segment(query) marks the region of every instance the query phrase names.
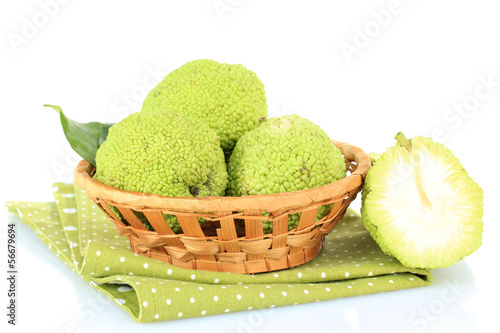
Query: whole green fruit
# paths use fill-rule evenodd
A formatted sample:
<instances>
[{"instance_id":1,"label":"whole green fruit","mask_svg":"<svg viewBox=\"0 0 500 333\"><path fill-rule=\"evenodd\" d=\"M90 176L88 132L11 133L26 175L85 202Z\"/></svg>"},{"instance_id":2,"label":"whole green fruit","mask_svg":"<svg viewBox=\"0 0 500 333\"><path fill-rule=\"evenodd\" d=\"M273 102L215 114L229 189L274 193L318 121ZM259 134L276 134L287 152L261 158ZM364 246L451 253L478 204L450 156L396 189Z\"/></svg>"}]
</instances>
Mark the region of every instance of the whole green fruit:
<instances>
[{"instance_id":1,"label":"whole green fruit","mask_svg":"<svg viewBox=\"0 0 500 333\"><path fill-rule=\"evenodd\" d=\"M160 109L174 109L204 121L220 136L221 146L228 158L236 143L242 135L258 126L262 118L268 117L267 103L264 86L255 73L238 64L227 64L205 59L201 59L189 62L168 74L154 89L150 91L142 106L142 112L148 112Z\"/></svg>"},{"instance_id":2,"label":"whole green fruit","mask_svg":"<svg viewBox=\"0 0 500 333\"><path fill-rule=\"evenodd\" d=\"M290 192L314 188L327 185L346 176L346 164L341 152L332 142L327 135L321 128L310 121L297 115L287 115L279 118L271 118L252 131L248 132L237 142L228 164L229 181L227 194L231 196L239 196ZM289 214L289 230L296 228L301 213ZM318 209L317 220L330 213L331 205L326 205ZM272 232L272 223L265 222L266 232Z\"/></svg>"},{"instance_id":3,"label":"whole green fruit","mask_svg":"<svg viewBox=\"0 0 500 333\"><path fill-rule=\"evenodd\" d=\"M96 173L95 178L104 184L128 191L157 194L162 196L181 197L216 196L224 195L227 184L227 174L223 151L220 147L219 139L216 133L200 120L176 111L155 110L155 112L145 113L140 112L132 114L110 128L107 138L97 151L96 158ZM180 231L177 219L170 215L167 221L174 231Z\"/></svg>"}]
</instances>

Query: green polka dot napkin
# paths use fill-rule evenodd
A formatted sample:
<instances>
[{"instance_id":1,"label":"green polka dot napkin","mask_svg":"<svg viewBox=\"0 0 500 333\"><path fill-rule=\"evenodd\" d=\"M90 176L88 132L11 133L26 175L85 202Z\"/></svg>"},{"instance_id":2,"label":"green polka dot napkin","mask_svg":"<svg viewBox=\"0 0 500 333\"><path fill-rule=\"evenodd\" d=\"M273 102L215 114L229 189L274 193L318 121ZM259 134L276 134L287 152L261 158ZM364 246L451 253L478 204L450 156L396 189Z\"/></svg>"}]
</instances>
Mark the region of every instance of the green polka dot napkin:
<instances>
[{"instance_id":1,"label":"green polka dot napkin","mask_svg":"<svg viewBox=\"0 0 500 333\"><path fill-rule=\"evenodd\" d=\"M112 299L138 322L148 322L298 304L428 285L432 284L432 274L426 270L408 268L383 253L364 228L359 215L350 209L336 227L326 238L322 252L312 262L296 268L268 273L249 275L187 270L132 253L128 240L117 232L113 225L92 201L88 199L83 191L74 184L55 183L53 189L55 202L42 203L26 202L7 202L8 209L31 227L40 238L67 266L97 289Z\"/></svg>"}]
</instances>

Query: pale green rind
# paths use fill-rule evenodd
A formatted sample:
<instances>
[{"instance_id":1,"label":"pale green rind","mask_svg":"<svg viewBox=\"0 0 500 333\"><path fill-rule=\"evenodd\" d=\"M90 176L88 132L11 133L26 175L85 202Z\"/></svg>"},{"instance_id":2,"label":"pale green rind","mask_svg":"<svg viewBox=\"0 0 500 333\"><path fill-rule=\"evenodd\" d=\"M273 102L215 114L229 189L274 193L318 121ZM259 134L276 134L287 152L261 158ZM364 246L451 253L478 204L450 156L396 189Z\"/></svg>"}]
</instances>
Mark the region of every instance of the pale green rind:
<instances>
[{"instance_id":1,"label":"pale green rind","mask_svg":"<svg viewBox=\"0 0 500 333\"><path fill-rule=\"evenodd\" d=\"M186 63L166 76L148 95L143 104L142 111L148 112L163 108L174 109L200 119L209 125L219 135L223 149L228 155L242 135L258 126L261 118L267 117L267 103L264 86L255 73L238 64L229 64L219 63L212 60L202 59Z\"/></svg>"},{"instance_id":2,"label":"pale green rind","mask_svg":"<svg viewBox=\"0 0 500 333\"><path fill-rule=\"evenodd\" d=\"M450 266L479 248L482 241L483 224L482 220L483 210L483 191L468 175L460 162L449 150L439 143L434 143L431 139L418 136L411 140L412 151L414 155L405 148L399 145L387 148L367 174L362 195L362 205L361 212L365 226L384 252L395 257L405 266L431 269ZM434 221L435 227L422 225L423 236L428 237L433 250L426 256L414 256L418 249L413 252L407 250L414 244L409 244L408 236L390 223L393 219L395 207L391 205L390 193L395 192L392 181L395 174L403 177L408 170L401 169L395 173L396 161L407 161L402 165L410 165L409 162L417 163L422 155L417 152L440 157L436 159L436 167L445 167L447 171L446 178L441 180L444 185L448 187L454 196L455 207L433 207L433 209L448 209L454 217L449 219L455 224L442 226L438 223L445 223L443 219ZM450 230L460 236L450 240L442 230ZM399 234L393 234L396 229Z\"/></svg>"}]
</instances>

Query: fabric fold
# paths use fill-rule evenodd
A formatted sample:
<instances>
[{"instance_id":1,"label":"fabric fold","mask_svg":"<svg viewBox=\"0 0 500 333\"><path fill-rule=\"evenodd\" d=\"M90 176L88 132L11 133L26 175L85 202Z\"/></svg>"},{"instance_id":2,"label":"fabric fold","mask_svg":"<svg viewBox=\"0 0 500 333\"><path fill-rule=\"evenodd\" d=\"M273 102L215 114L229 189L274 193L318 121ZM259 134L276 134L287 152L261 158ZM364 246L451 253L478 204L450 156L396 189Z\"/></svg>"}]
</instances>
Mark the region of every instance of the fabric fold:
<instances>
[{"instance_id":1,"label":"fabric fold","mask_svg":"<svg viewBox=\"0 0 500 333\"><path fill-rule=\"evenodd\" d=\"M135 254L131 251L128 239L118 234L113 224L105 215L85 194L77 185L57 183L53 186L54 202L41 203L29 202L6 202L10 211L31 227L43 242L71 269L98 290L114 300L117 305L129 313L136 322L145 322L167 320L306 303L415 287L429 286L432 282L432 276L429 270L406 268L394 258L386 256L380 249L363 226L360 216L350 209L332 232L326 237L323 249L317 258L302 266L280 271L250 275L190 270L184 269Z\"/></svg>"}]
</instances>

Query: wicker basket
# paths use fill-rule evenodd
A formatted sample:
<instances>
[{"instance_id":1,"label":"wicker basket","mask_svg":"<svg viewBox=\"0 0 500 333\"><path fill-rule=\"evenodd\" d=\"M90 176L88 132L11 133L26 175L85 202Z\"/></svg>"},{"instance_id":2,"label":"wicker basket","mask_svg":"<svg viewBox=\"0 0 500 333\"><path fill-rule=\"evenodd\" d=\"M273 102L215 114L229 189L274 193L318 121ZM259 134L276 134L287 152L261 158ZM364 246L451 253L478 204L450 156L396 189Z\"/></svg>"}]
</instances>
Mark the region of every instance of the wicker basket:
<instances>
[{"instance_id":1,"label":"wicker basket","mask_svg":"<svg viewBox=\"0 0 500 333\"><path fill-rule=\"evenodd\" d=\"M92 178L95 171L94 166L84 160L79 163L75 172L75 181L86 193L107 215L115 225L119 233L129 238L132 250L141 255L189 269L241 273L257 273L286 269L306 263L316 257L322 248L325 235L329 234L344 214L348 206L362 188L363 182L370 165L370 159L361 149L348 144L332 141L343 153L350 176L328 185L312 189L285 193L237 197L200 197L196 198L170 197L125 191L103 184ZM183 234L175 234L165 221L162 214L176 215L182 230ZM288 214L301 213L297 228L288 231ZM333 204L330 213L315 222L318 208L328 204ZM142 212L155 231L148 230L133 212ZM263 220L272 221L273 229L271 234L264 234ZM123 222L113 211L110 206L116 207L127 223ZM208 220L200 226L198 217ZM268 212L269 216L264 216L262 212Z\"/></svg>"}]
</instances>

